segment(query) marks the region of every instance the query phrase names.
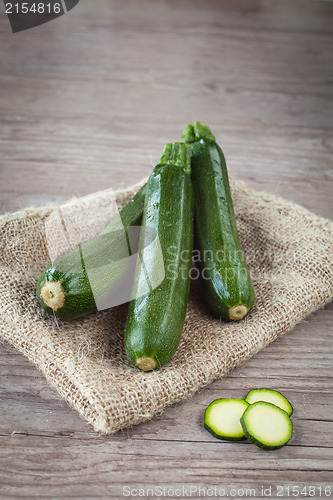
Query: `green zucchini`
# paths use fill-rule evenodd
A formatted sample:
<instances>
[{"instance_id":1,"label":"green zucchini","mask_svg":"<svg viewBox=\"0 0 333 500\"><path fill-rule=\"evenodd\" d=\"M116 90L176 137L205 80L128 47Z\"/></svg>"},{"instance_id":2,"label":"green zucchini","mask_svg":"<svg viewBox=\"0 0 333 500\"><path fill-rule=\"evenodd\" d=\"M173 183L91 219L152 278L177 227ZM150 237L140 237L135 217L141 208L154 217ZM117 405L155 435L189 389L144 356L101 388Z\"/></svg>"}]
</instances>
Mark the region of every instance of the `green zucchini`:
<instances>
[{"instance_id":1,"label":"green zucchini","mask_svg":"<svg viewBox=\"0 0 333 500\"><path fill-rule=\"evenodd\" d=\"M215 437L219 439L233 441L237 441L241 440L245 437L243 429L240 423L240 420L244 412L247 408L249 404L244 399L226 399L222 398L213 401L205 410L204 427Z\"/></svg>"},{"instance_id":2,"label":"green zucchini","mask_svg":"<svg viewBox=\"0 0 333 500\"><path fill-rule=\"evenodd\" d=\"M200 265L202 281L208 303L216 314L226 320L242 320L252 308L255 298L253 285L243 255L239 240L225 159L222 151L208 127L195 121L194 125L188 125L182 135L182 140L191 145L191 165L195 204L195 235L201 259Z\"/></svg>"},{"instance_id":3,"label":"green zucchini","mask_svg":"<svg viewBox=\"0 0 333 500\"><path fill-rule=\"evenodd\" d=\"M287 412L290 417L293 412L293 408L289 401L279 392L277 391L265 388L255 389L250 390L248 394L246 395L245 399L250 405L258 401L263 401L271 403L281 408Z\"/></svg>"},{"instance_id":4,"label":"green zucchini","mask_svg":"<svg viewBox=\"0 0 333 500\"><path fill-rule=\"evenodd\" d=\"M270 450L281 448L290 440L292 436L293 426L291 421L287 412L275 405L267 402L259 401L250 404L243 414L240 421L245 435L249 441L263 449Z\"/></svg>"},{"instance_id":5,"label":"green zucchini","mask_svg":"<svg viewBox=\"0 0 333 500\"><path fill-rule=\"evenodd\" d=\"M190 174L190 147L182 143L166 144L158 165L154 169L148 179L139 244L139 255L133 289L133 299L129 305L124 341L127 357L133 365L145 371L152 370L165 364L172 358L180 342L186 312L190 282L190 273L192 261L193 241L193 195ZM146 226L157 232L160 245L149 245ZM148 293L142 294L148 283L149 287ZM153 282L160 282L159 286L153 286Z\"/></svg>"},{"instance_id":6,"label":"green zucchini","mask_svg":"<svg viewBox=\"0 0 333 500\"><path fill-rule=\"evenodd\" d=\"M126 269L122 268L120 262L125 262L125 257L132 254L128 232L130 227L140 225L144 202L146 186L145 184L133 198L110 223L101 234L79 246L69 253L57 259L39 277L36 293L38 301L46 312L62 319L69 320L84 316L97 310L96 300L98 295L99 302L107 305L111 295L117 293L117 288L126 273ZM113 271L106 274L106 266ZM116 263L112 268L112 262Z\"/></svg>"}]
</instances>

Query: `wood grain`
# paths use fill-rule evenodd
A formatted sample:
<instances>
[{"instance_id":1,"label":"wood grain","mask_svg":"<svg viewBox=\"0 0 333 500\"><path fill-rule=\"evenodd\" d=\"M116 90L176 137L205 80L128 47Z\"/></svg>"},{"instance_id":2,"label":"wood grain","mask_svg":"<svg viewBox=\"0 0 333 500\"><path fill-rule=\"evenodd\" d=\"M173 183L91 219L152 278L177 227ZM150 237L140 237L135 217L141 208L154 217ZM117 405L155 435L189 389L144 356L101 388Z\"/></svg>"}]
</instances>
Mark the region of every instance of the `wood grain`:
<instances>
[{"instance_id":1,"label":"wood grain","mask_svg":"<svg viewBox=\"0 0 333 500\"><path fill-rule=\"evenodd\" d=\"M83 0L67 15L41 27L12 35L6 16L0 12L0 212L81 196L111 186L116 188L137 182L149 173L166 142L178 140L185 125L197 119L210 125L225 152L231 176L245 181L253 188L269 191L301 204L321 216L332 218L333 154L333 4L325 1L223 0L139 0L93 0ZM220 486L230 493L230 488L255 488L256 498L264 498L260 489L272 487L272 498L277 497L277 485L283 486L283 496L287 498L287 486L316 486L315 498L324 498L318 487L331 484L333 496L332 309L331 305L317 312L251 359L247 364L198 392L189 400L169 408L149 422L110 436L97 435L49 386L33 365L7 344L0 344L0 498L124 498L125 486L132 488ZM266 453L247 442L235 443L219 442L203 429L202 420L205 407L216 397L243 397L250 388L264 386L281 390L295 407L293 438L286 448ZM193 489L191 498L199 498L199 492Z\"/></svg>"}]
</instances>

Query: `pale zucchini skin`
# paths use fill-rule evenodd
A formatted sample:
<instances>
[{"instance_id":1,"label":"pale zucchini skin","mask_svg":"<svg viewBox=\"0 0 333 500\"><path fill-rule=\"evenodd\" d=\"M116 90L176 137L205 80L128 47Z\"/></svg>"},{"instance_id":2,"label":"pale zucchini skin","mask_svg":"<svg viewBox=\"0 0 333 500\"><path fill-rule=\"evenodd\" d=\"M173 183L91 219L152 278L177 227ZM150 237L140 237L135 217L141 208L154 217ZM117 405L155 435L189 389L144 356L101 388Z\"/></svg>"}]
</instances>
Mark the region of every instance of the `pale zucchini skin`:
<instances>
[{"instance_id":1,"label":"pale zucchini skin","mask_svg":"<svg viewBox=\"0 0 333 500\"><path fill-rule=\"evenodd\" d=\"M246 395L245 399L250 405L258 401L263 401L268 402L280 407L287 412L290 417L293 413L293 408L289 401L279 392L271 389L263 388L258 389L254 389L250 390L248 394Z\"/></svg>"},{"instance_id":2,"label":"pale zucchini skin","mask_svg":"<svg viewBox=\"0 0 333 500\"><path fill-rule=\"evenodd\" d=\"M130 302L125 330L125 348L128 359L135 366L146 371L160 367L172 358L180 342L187 306L190 283L190 271L192 263L193 237L193 195L190 174L190 154L188 145L175 143L167 145L159 163L154 169L148 180L139 245L139 255L147 246L145 226L155 230L158 235L163 255L165 277L160 285L143 296L137 297L137 291L145 286L146 274L142 266L138 264L133 292L134 299ZM156 249L152 248L149 254L144 256L154 265L159 257L156 253Z\"/></svg>"},{"instance_id":3,"label":"pale zucchini skin","mask_svg":"<svg viewBox=\"0 0 333 500\"><path fill-rule=\"evenodd\" d=\"M241 320L250 311L254 303L255 297L253 285L243 255L239 240L225 159L222 151L208 127L197 122L188 126L182 135L182 140L191 145L191 165L195 204L195 240L201 255L201 260L200 264L205 297L209 305L215 314L226 320Z\"/></svg>"},{"instance_id":4,"label":"pale zucchini skin","mask_svg":"<svg viewBox=\"0 0 333 500\"><path fill-rule=\"evenodd\" d=\"M240 418L249 405L244 399L230 399L222 398L213 401L205 410L204 425L205 429L207 430L215 437L222 440L235 441L239 441L245 439L245 435L240 423ZM232 414L232 422L230 417Z\"/></svg>"},{"instance_id":5,"label":"pale zucchini skin","mask_svg":"<svg viewBox=\"0 0 333 500\"><path fill-rule=\"evenodd\" d=\"M291 439L293 430L293 425L287 412L275 405L264 401L259 401L250 404L243 414L240 421L245 435L248 440L260 448L267 450L274 450L282 447Z\"/></svg>"},{"instance_id":6,"label":"pale zucchini skin","mask_svg":"<svg viewBox=\"0 0 333 500\"><path fill-rule=\"evenodd\" d=\"M52 263L40 276L37 285L36 292L37 298L44 311L63 320L71 320L85 316L97 310L93 292L88 277L85 266L85 260L89 262L89 266L101 266L110 259L122 258L124 234L119 233L119 221L115 219L107 227L102 234L90 240ZM127 229L132 226L140 225L142 216L146 188L145 184L119 213L125 232L125 237L128 238ZM100 290L105 290L106 295L112 287L117 286L119 276L104 276L100 284ZM54 303L58 302L58 306L49 307L43 300L43 289L45 293L45 285L52 288L52 292L55 296Z\"/></svg>"}]
</instances>

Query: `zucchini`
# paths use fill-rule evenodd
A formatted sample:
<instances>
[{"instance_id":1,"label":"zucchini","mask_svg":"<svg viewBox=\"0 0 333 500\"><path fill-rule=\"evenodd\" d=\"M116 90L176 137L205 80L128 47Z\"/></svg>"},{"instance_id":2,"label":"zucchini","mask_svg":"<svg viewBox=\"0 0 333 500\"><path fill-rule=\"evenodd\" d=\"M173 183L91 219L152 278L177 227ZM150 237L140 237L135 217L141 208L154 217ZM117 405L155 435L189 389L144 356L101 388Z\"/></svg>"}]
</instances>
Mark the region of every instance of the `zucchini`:
<instances>
[{"instance_id":1,"label":"zucchini","mask_svg":"<svg viewBox=\"0 0 333 500\"><path fill-rule=\"evenodd\" d=\"M207 126L203 126L197 121L192 125L188 125L182 135L182 140L191 145L191 165L195 204L195 235L201 259L200 265L202 281L208 303L216 314L226 320L242 320L252 308L255 298L253 285L244 259L239 240L225 159L222 151L210 130Z\"/></svg>"},{"instance_id":2,"label":"zucchini","mask_svg":"<svg viewBox=\"0 0 333 500\"><path fill-rule=\"evenodd\" d=\"M182 143L174 143L166 145L158 165L154 169L148 179L139 244L139 254L143 259L138 259L132 296L134 297L129 306L125 331L125 348L128 359L135 366L145 371L152 370L165 364L172 358L179 344L184 322L189 292L193 245L193 195L190 174L190 147ZM146 230L146 226L156 231L159 238L160 246L148 244L149 235ZM162 282L156 287L151 285L156 280ZM142 294L148 282L149 286L148 293ZM162 274L162 280L156 278Z\"/></svg>"},{"instance_id":3,"label":"zucchini","mask_svg":"<svg viewBox=\"0 0 333 500\"><path fill-rule=\"evenodd\" d=\"M247 408L249 404L243 399L226 399L222 398L213 401L205 410L204 427L215 437L219 439L233 441L237 441L241 440L245 437L243 429L240 423L240 420L244 412Z\"/></svg>"},{"instance_id":4,"label":"zucchini","mask_svg":"<svg viewBox=\"0 0 333 500\"><path fill-rule=\"evenodd\" d=\"M116 294L119 284L128 270L121 266L121 261L125 262L125 258L132 253L128 235L129 228L140 224L142 215L146 186L145 184L138 192L110 223L101 234L79 246L71 252L55 260L41 275L38 280L36 293L38 301L46 312L62 319L69 320L84 316L99 309L107 308L112 293ZM112 262L117 262L112 268L112 272L106 273L104 266L112 267Z\"/></svg>"},{"instance_id":5,"label":"zucchini","mask_svg":"<svg viewBox=\"0 0 333 500\"><path fill-rule=\"evenodd\" d=\"M265 388L255 389L250 390L248 394L246 395L245 399L250 405L258 401L263 401L271 403L281 408L286 411L289 416L291 416L293 412L293 408L289 401L279 392L277 391Z\"/></svg>"},{"instance_id":6,"label":"zucchini","mask_svg":"<svg viewBox=\"0 0 333 500\"><path fill-rule=\"evenodd\" d=\"M279 407L271 403L260 401L250 404L243 414L240 420L244 433L248 440L262 449L271 450L280 448L286 444L292 437L293 426L288 413Z\"/></svg>"}]
</instances>

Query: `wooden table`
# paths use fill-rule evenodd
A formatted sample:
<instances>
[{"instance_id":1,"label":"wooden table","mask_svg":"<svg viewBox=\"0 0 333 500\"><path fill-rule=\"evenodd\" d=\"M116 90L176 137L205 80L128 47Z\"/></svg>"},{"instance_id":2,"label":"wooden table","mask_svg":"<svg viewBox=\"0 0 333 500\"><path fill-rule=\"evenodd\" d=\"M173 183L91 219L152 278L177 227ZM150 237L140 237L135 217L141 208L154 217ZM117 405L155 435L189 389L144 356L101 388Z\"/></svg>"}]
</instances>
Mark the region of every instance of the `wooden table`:
<instances>
[{"instance_id":1,"label":"wooden table","mask_svg":"<svg viewBox=\"0 0 333 500\"><path fill-rule=\"evenodd\" d=\"M232 177L245 180L252 188L269 191L303 205L319 215L332 219L333 87L333 4L325 1L221 0L82 0L69 14L42 26L13 35L2 7L0 22L0 142L1 154L0 209L2 213L91 193L110 186L116 188L135 183L150 172L166 142L179 140L183 127L197 119L210 125L224 150ZM267 498L271 487L271 498L298 496L302 498L328 498L325 486L331 484L333 497L332 304L300 323L296 328L255 356L248 364L200 391L193 398L168 409L149 422L107 437L98 435L57 395L31 363L7 344L0 344L0 498L135 498L139 488L166 487L165 497L199 498L212 492L206 488L217 487L217 498ZM292 401L295 409L293 439L287 447L267 453L248 443L219 442L203 429L202 420L205 407L217 397L242 397L249 388L264 386L279 389ZM162 490L143 492L157 499Z\"/></svg>"}]
</instances>

